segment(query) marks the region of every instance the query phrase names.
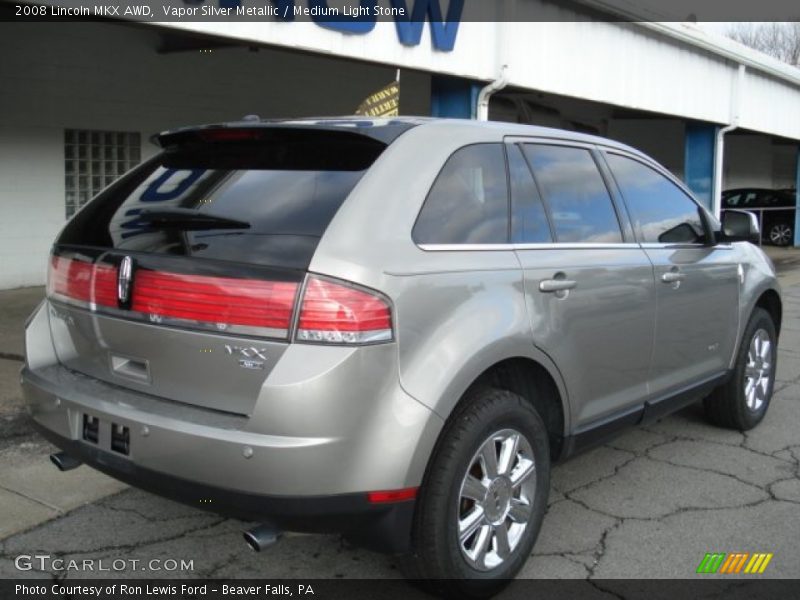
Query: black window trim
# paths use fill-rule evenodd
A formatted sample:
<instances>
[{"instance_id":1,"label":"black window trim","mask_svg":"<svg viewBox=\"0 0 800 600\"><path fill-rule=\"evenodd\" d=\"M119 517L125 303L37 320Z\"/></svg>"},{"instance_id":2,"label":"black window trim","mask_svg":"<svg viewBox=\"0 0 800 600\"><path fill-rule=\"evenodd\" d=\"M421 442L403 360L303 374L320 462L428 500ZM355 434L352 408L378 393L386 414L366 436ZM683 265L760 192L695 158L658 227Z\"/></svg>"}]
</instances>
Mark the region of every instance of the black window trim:
<instances>
[{"instance_id":1,"label":"black window trim","mask_svg":"<svg viewBox=\"0 0 800 600\"><path fill-rule=\"evenodd\" d=\"M670 172L654 161L648 160L641 156L614 147L602 147L603 160L613 180L628 214L634 223L628 203L625 199L615 175L606 159L606 154L612 154L633 160L659 173L676 186L690 200L696 205L707 241L702 243L691 243L687 242L675 243L645 242L641 238L635 227L632 227L635 238L639 246L646 249L675 248L699 248L719 245L715 240L714 233L705 208L694 196L684 183Z\"/></svg>"},{"instance_id":2,"label":"black window trim","mask_svg":"<svg viewBox=\"0 0 800 600\"><path fill-rule=\"evenodd\" d=\"M720 244L716 242L707 211L680 180L659 164L646 157L612 145L594 144L575 140L555 138L529 137L517 134L504 135L503 142L490 140L473 142L457 148L447 157L442 166L459 150L472 145L500 143L504 146L530 144L568 146L588 150L593 157L603 178L619 223L623 241L619 243L564 242L532 243L511 243L513 203L509 211L509 228L508 243L430 244L418 243L410 236L415 246L425 252L507 251L556 249L585 250L605 249L690 248L711 247L731 249L731 244ZM632 159L655 170L674 184L698 206L708 242L704 244L692 243L648 243L640 241L635 231L628 207L606 159L608 153ZM556 241L548 203L542 198L552 235ZM412 233L425 202L430 194L430 190L422 204L412 227ZM510 174L507 153L504 149L507 178ZM511 183L507 180L507 193L511 204ZM531 172L540 195L541 191L535 177ZM530 170L530 166L523 150L522 154ZM431 188L438 178L438 173Z\"/></svg>"},{"instance_id":3,"label":"black window trim","mask_svg":"<svg viewBox=\"0 0 800 600\"><path fill-rule=\"evenodd\" d=\"M503 144L506 149L507 170L509 174L509 196L511 205L510 210L510 225L512 229L509 241L513 240L513 230L514 210L513 193L510 183L510 163L508 160L508 146L515 146L525 164L530 175L537 192L538 198L542 205L550 234L551 241L543 243L529 243L523 242L516 244L511 244L516 246L543 245L558 244L553 218L548 204L544 200L540 186L522 147L524 142L520 141L507 141Z\"/></svg>"}]
</instances>

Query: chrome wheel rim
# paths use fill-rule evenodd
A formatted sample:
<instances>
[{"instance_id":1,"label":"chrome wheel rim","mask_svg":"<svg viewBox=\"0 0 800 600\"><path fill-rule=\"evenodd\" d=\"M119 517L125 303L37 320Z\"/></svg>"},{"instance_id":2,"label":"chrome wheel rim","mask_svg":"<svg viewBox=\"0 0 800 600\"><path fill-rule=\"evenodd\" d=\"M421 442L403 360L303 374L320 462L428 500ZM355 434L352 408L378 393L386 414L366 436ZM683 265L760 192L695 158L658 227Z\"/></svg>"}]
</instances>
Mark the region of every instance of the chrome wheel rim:
<instances>
[{"instance_id":1,"label":"chrome wheel rim","mask_svg":"<svg viewBox=\"0 0 800 600\"><path fill-rule=\"evenodd\" d=\"M785 245L789 243L792 232L790 227L784 224L780 224L772 227L770 231L770 240L777 245Z\"/></svg>"},{"instance_id":2,"label":"chrome wheel rim","mask_svg":"<svg viewBox=\"0 0 800 600\"><path fill-rule=\"evenodd\" d=\"M504 429L493 434L484 441L470 462L461 483L457 511L459 543L462 556L473 569L485 572L498 568L511 556L520 543L532 516L536 488L535 461L531 445L525 436L516 430Z\"/></svg>"},{"instance_id":3,"label":"chrome wheel rim","mask_svg":"<svg viewBox=\"0 0 800 600\"><path fill-rule=\"evenodd\" d=\"M759 411L766 401L771 379L773 364L772 354L773 350L773 345L768 333L763 329L758 329L754 335L749 346L745 370L744 393L747 407L752 411Z\"/></svg>"}]
</instances>

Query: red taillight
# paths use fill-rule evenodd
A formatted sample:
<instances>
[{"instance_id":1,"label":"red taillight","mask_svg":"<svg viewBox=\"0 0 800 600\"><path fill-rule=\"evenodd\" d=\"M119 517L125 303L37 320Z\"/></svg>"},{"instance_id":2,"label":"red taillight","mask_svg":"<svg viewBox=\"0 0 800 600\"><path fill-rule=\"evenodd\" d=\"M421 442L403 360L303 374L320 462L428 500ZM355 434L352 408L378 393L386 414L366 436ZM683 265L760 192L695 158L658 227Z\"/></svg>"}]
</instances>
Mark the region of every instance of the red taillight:
<instances>
[{"instance_id":1,"label":"red taillight","mask_svg":"<svg viewBox=\"0 0 800 600\"><path fill-rule=\"evenodd\" d=\"M88 263L83 261L52 255L48 277L48 295L64 300L100 306L117 307L117 268L110 265Z\"/></svg>"},{"instance_id":2,"label":"red taillight","mask_svg":"<svg viewBox=\"0 0 800 600\"><path fill-rule=\"evenodd\" d=\"M412 500L416 498L419 489L415 487L398 490L386 491L380 491L368 492L368 502L373 504L397 502Z\"/></svg>"},{"instance_id":3,"label":"red taillight","mask_svg":"<svg viewBox=\"0 0 800 600\"><path fill-rule=\"evenodd\" d=\"M387 341L392 340L392 327L390 307L386 301L376 294L316 277L310 277L307 281L301 306L296 337L298 341L322 343L354 344Z\"/></svg>"},{"instance_id":4,"label":"red taillight","mask_svg":"<svg viewBox=\"0 0 800 600\"><path fill-rule=\"evenodd\" d=\"M245 327L242 333L286 336L290 326L298 285L294 283L180 274L176 273L145 270L138 270L134 277L132 310L149 316L151 320L158 321L163 318L202 323L212 325L217 329L234 331L238 328Z\"/></svg>"}]
</instances>

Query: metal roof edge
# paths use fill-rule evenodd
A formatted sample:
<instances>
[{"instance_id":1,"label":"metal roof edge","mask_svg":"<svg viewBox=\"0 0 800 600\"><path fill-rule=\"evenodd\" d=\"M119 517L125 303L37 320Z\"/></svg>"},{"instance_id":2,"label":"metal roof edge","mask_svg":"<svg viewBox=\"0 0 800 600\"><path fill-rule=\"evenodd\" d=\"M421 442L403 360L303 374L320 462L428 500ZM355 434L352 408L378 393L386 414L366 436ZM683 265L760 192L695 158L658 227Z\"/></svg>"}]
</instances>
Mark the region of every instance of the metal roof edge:
<instances>
[{"instance_id":1,"label":"metal roof edge","mask_svg":"<svg viewBox=\"0 0 800 600\"><path fill-rule=\"evenodd\" d=\"M800 87L800 69L728 38L712 35L702 30L692 23L656 22L639 21L634 23L643 28L662 34L692 46L700 48L716 55L790 83L795 86Z\"/></svg>"}]
</instances>

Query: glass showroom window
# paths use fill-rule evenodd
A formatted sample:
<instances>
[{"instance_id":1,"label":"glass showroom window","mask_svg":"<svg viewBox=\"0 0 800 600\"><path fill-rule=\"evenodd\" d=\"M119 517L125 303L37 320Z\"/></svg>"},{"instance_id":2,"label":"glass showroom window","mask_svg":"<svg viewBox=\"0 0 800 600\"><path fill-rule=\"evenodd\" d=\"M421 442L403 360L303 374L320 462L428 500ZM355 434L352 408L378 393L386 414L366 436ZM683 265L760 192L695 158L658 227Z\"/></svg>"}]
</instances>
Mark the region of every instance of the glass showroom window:
<instances>
[{"instance_id":1,"label":"glass showroom window","mask_svg":"<svg viewBox=\"0 0 800 600\"><path fill-rule=\"evenodd\" d=\"M65 134L65 200L66 218L70 217L82 206L103 189L127 171L138 164L141 159L141 138L139 132L119 132L66 129Z\"/></svg>"}]
</instances>

